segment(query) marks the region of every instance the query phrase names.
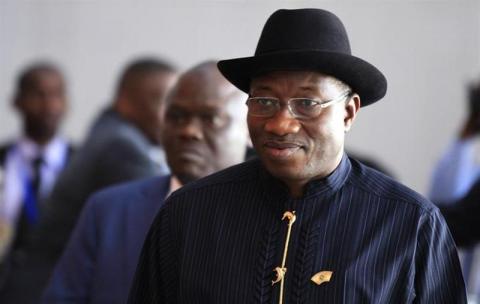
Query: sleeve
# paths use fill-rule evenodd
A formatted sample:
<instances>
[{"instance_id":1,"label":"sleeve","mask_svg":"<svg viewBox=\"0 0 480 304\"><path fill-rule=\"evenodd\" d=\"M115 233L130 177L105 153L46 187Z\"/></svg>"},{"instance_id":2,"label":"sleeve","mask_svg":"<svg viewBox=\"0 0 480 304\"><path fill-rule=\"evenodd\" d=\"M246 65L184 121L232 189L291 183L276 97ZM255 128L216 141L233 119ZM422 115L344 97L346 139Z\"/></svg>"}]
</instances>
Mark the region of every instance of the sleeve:
<instances>
[{"instance_id":1,"label":"sleeve","mask_svg":"<svg viewBox=\"0 0 480 304\"><path fill-rule=\"evenodd\" d=\"M458 201L453 205L443 206L439 207L446 220L455 241L460 246L468 246L480 241L480 231L478 223L478 220L480 216L480 179L472 188L470 192L465 197Z\"/></svg>"},{"instance_id":2,"label":"sleeve","mask_svg":"<svg viewBox=\"0 0 480 304\"><path fill-rule=\"evenodd\" d=\"M93 278L94 268L97 252L96 242L97 228L95 207L97 202L95 195L87 203L74 230L71 238L62 256L58 262L55 268L49 283L45 291L42 299L42 303L64 303L68 302L77 303L87 303L90 296Z\"/></svg>"},{"instance_id":3,"label":"sleeve","mask_svg":"<svg viewBox=\"0 0 480 304\"><path fill-rule=\"evenodd\" d=\"M466 194L478 176L480 169L474 161L474 148L472 140L457 140L450 145L441 158L434 169L432 177L432 181L429 193L429 197L434 201L447 203L456 200Z\"/></svg>"},{"instance_id":4,"label":"sleeve","mask_svg":"<svg viewBox=\"0 0 480 304\"><path fill-rule=\"evenodd\" d=\"M415 253L415 296L414 303L467 303L465 285L462 274L455 245L446 225L438 210L431 213L426 214L421 223L417 235L417 245Z\"/></svg>"},{"instance_id":5,"label":"sleeve","mask_svg":"<svg viewBox=\"0 0 480 304\"><path fill-rule=\"evenodd\" d=\"M179 239L173 234L174 230L171 225L171 222L178 222L171 220L171 207L167 200L166 205L161 209L153 223L148 234L142 250L131 289L129 295L128 303L134 304L151 303L160 303L164 304L173 303L177 303L176 299L178 282L178 251L176 242Z\"/></svg>"}]
</instances>

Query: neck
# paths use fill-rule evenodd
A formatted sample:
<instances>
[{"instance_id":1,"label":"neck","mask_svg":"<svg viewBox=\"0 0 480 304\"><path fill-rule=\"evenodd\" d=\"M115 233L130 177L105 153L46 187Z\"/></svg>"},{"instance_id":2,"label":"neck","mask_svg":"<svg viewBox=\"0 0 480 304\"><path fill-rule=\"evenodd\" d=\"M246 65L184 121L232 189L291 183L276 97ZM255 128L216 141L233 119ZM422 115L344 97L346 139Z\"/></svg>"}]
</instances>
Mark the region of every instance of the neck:
<instances>
[{"instance_id":1,"label":"neck","mask_svg":"<svg viewBox=\"0 0 480 304\"><path fill-rule=\"evenodd\" d=\"M305 182L301 183L295 182L286 182L287 186L289 189L290 195L294 198L300 198L303 196L304 192L304 188L307 183Z\"/></svg>"},{"instance_id":2,"label":"neck","mask_svg":"<svg viewBox=\"0 0 480 304\"><path fill-rule=\"evenodd\" d=\"M181 187L182 187L182 183L180 182L176 176L172 175L171 176L170 185L170 189L168 195L175 191Z\"/></svg>"},{"instance_id":3,"label":"neck","mask_svg":"<svg viewBox=\"0 0 480 304\"><path fill-rule=\"evenodd\" d=\"M155 137L155 135L152 135L145 123L144 118L138 115L138 112L132 108L132 105L128 104L128 101L124 100L120 100L115 102L113 106L114 111L119 115L125 120L138 129L152 144L156 145L160 145L160 139Z\"/></svg>"},{"instance_id":4,"label":"neck","mask_svg":"<svg viewBox=\"0 0 480 304\"><path fill-rule=\"evenodd\" d=\"M329 166L325 165L323 170L313 177L309 179L305 180L294 180L284 181L288 188L291 196L294 198L300 198L303 196L306 184L311 181L320 179L325 178L331 174L339 165L342 159L343 155L343 149L342 152L338 154L334 161L331 162Z\"/></svg>"},{"instance_id":5,"label":"neck","mask_svg":"<svg viewBox=\"0 0 480 304\"><path fill-rule=\"evenodd\" d=\"M26 136L28 138L40 146L44 146L48 144L54 137L54 136L55 135L50 132L45 132L43 133L33 129L27 127L24 129L24 133Z\"/></svg>"},{"instance_id":6,"label":"neck","mask_svg":"<svg viewBox=\"0 0 480 304\"><path fill-rule=\"evenodd\" d=\"M114 111L115 112L123 118L127 120L130 120L130 111L125 101L120 100L116 100L113 104L112 108Z\"/></svg>"}]
</instances>

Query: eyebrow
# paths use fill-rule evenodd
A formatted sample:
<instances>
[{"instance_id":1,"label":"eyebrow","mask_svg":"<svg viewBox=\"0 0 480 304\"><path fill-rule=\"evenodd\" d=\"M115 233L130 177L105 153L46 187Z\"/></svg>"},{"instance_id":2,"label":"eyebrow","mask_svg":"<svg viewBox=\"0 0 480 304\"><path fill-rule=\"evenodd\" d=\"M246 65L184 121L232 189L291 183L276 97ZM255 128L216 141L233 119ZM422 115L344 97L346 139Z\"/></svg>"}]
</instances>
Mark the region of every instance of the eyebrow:
<instances>
[{"instance_id":1,"label":"eyebrow","mask_svg":"<svg viewBox=\"0 0 480 304\"><path fill-rule=\"evenodd\" d=\"M265 85L261 85L252 89L255 90L267 90L271 91L272 90L270 86Z\"/></svg>"},{"instance_id":2,"label":"eyebrow","mask_svg":"<svg viewBox=\"0 0 480 304\"><path fill-rule=\"evenodd\" d=\"M318 87L314 85L303 85L305 86L300 86L299 89L304 91L317 92L318 92Z\"/></svg>"}]
</instances>

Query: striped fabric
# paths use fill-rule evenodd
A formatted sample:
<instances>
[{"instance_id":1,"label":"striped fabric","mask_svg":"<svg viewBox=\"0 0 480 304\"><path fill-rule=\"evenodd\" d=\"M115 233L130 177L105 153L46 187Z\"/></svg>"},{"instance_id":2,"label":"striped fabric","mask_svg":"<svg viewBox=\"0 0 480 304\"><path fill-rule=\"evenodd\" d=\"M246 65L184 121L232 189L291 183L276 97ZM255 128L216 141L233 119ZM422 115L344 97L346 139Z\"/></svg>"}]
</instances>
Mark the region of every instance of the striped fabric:
<instances>
[{"instance_id":1,"label":"striped fabric","mask_svg":"<svg viewBox=\"0 0 480 304\"><path fill-rule=\"evenodd\" d=\"M281 218L285 211L295 211L296 219L291 229L284 281L284 303L466 303L465 289L455 246L445 223L435 206L419 195L389 178L345 156L336 170L329 177L308 183L303 199L294 199L290 197L284 185L266 172L258 160L249 161L188 185L173 194L158 214L145 243L129 299L131 303L279 303L280 283L272 285L275 275L273 270L281 265L288 223ZM321 271L332 271L331 280L317 285L310 278Z\"/></svg>"}]
</instances>

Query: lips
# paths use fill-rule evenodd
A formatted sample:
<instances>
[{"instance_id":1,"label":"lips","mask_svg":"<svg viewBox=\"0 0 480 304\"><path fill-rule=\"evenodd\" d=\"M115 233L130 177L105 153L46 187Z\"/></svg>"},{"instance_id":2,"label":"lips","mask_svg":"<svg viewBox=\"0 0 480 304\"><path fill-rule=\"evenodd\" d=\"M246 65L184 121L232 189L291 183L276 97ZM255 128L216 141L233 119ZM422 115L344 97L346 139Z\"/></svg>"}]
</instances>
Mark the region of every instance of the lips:
<instances>
[{"instance_id":1,"label":"lips","mask_svg":"<svg viewBox=\"0 0 480 304\"><path fill-rule=\"evenodd\" d=\"M299 143L295 142L286 142L282 141L268 140L270 141L265 141L263 145L266 155L270 158L281 160L285 160L291 157L296 153L300 151L303 147L303 145Z\"/></svg>"},{"instance_id":2,"label":"lips","mask_svg":"<svg viewBox=\"0 0 480 304\"><path fill-rule=\"evenodd\" d=\"M176 152L174 153L178 159L188 162L196 162L196 163L204 161L204 157L202 153L200 148L198 147L184 146L178 148Z\"/></svg>"}]
</instances>

